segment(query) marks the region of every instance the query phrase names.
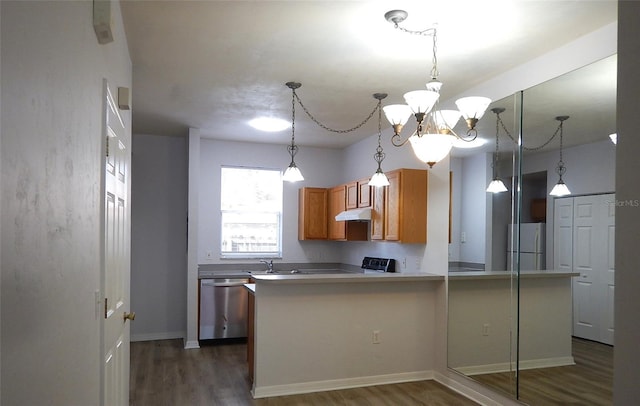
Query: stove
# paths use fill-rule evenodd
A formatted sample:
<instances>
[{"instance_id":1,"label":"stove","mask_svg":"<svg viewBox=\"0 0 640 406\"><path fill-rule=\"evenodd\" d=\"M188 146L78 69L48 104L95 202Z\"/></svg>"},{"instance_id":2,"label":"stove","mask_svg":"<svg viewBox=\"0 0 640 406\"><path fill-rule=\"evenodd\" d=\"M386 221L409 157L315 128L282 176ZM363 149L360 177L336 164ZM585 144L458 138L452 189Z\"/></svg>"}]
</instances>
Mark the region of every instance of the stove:
<instances>
[{"instance_id":1,"label":"stove","mask_svg":"<svg viewBox=\"0 0 640 406\"><path fill-rule=\"evenodd\" d=\"M364 257L361 268L365 274L370 274L390 272L395 272L395 259L385 258Z\"/></svg>"}]
</instances>

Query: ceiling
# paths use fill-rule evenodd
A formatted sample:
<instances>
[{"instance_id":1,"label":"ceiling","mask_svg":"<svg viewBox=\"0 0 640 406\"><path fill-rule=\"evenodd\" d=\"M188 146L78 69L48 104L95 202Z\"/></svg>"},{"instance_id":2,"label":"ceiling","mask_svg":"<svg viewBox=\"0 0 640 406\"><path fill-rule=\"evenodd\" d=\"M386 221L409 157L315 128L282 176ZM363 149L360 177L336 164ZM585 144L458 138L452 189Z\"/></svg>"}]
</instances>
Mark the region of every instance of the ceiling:
<instances>
[{"instance_id":1,"label":"ceiling","mask_svg":"<svg viewBox=\"0 0 640 406\"><path fill-rule=\"evenodd\" d=\"M402 26L416 30L437 26L438 68L442 82L441 99L446 101L476 85L616 20L617 10L616 1L512 0L463 1L459 0L417 1L145 1L122 0L122 11L133 67L133 133L186 136L189 128L199 128L202 137L240 141L288 144L291 138L291 129L272 133L255 130L247 124L250 119L261 115L291 120L291 91L284 82L295 81L303 83L297 93L311 113L326 126L336 129L350 129L367 117L376 105L373 92L389 93L383 104L403 103L402 96L407 91L423 88L432 66L432 38L402 33L384 19L384 13L393 9L407 9L409 16ZM296 144L303 146L342 148L377 133L377 115L357 130L349 133L333 133L320 128L296 106ZM577 97L576 82L582 83L585 77L573 78L564 85L554 85L554 100L575 112L583 107L561 102L569 93L575 101L603 102L611 96L615 102L615 63L601 68L612 70L585 73L613 76L613 96L588 95ZM555 130L554 115L570 114L546 103L538 103L552 119L540 132L549 135ZM481 137L492 139L495 134L495 122L488 112L479 127ZM593 129L585 120L594 115L585 114L585 119L567 121L566 127L581 124ZM391 136L390 126L383 117L384 136ZM594 91L593 87L581 85L578 91ZM536 104L531 97L526 108Z\"/></svg>"}]
</instances>

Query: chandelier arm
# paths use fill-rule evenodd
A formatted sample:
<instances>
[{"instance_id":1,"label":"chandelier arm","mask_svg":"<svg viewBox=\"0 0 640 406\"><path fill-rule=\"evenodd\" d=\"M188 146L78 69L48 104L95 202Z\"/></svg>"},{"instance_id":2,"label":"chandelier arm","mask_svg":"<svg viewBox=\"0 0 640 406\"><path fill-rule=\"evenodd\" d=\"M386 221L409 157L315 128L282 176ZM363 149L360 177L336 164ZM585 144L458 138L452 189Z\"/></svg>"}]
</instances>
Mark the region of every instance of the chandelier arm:
<instances>
[{"instance_id":1,"label":"chandelier arm","mask_svg":"<svg viewBox=\"0 0 640 406\"><path fill-rule=\"evenodd\" d=\"M409 140L410 137L406 139L403 141L401 141L402 137L398 134L394 134L391 138L391 140L392 144L396 147L401 147L405 145Z\"/></svg>"},{"instance_id":2,"label":"chandelier arm","mask_svg":"<svg viewBox=\"0 0 640 406\"><path fill-rule=\"evenodd\" d=\"M294 90L294 96L299 104L310 119L322 128L328 131L336 133L347 133L352 132L358 129L368 122L373 116L381 107L380 103L377 104L371 112L362 122L355 126L351 128L342 130L330 128L322 123L314 117L302 102L300 98Z\"/></svg>"}]
</instances>

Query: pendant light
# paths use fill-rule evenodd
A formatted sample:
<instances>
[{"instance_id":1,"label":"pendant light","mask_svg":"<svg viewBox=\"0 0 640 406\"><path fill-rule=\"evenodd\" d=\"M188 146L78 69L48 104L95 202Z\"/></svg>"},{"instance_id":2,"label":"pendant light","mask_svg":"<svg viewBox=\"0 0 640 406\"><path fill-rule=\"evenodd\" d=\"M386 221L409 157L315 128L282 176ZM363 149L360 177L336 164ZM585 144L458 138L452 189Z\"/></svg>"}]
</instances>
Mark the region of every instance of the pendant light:
<instances>
[{"instance_id":1,"label":"pendant light","mask_svg":"<svg viewBox=\"0 0 640 406\"><path fill-rule=\"evenodd\" d=\"M296 82L287 82L286 85L288 87L292 90L292 115L291 130L292 128L291 144L287 146L287 150L291 157L291 162L288 167L285 171L282 178L284 181L291 182L296 182L304 180L301 172L296 165L294 161L294 157L298 151L298 147L295 143L295 89L301 87L301 84Z\"/></svg>"},{"instance_id":2,"label":"pendant light","mask_svg":"<svg viewBox=\"0 0 640 406\"><path fill-rule=\"evenodd\" d=\"M563 122L569 118L569 116L557 116L556 120L560 121L559 127L560 143L559 157L559 161L556 167L556 171L559 176L559 179L557 183L553 188L550 193L551 196L560 197L572 194L569 189L566 185L563 180L563 176L566 171L566 168L563 161L563 156L562 152L563 144Z\"/></svg>"},{"instance_id":3,"label":"pendant light","mask_svg":"<svg viewBox=\"0 0 640 406\"><path fill-rule=\"evenodd\" d=\"M493 167L493 178L487 187L486 191L495 194L504 192L508 190L501 179L499 177L498 159L499 155L499 135L500 113L504 112L505 108L496 107L491 110L496 116L496 132L495 143L496 147L493 156L492 169Z\"/></svg>"},{"instance_id":4,"label":"pendant light","mask_svg":"<svg viewBox=\"0 0 640 406\"><path fill-rule=\"evenodd\" d=\"M377 93L372 96L378 100L378 145L376 151L374 155L374 159L378 165L376 171L368 183L369 186L378 187L382 187L390 185L388 179L384 173L381 168L381 163L385 157L381 143L381 116L382 112L381 103L382 99L386 98L388 94L382 93Z\"/></svg>"}]
</instances>

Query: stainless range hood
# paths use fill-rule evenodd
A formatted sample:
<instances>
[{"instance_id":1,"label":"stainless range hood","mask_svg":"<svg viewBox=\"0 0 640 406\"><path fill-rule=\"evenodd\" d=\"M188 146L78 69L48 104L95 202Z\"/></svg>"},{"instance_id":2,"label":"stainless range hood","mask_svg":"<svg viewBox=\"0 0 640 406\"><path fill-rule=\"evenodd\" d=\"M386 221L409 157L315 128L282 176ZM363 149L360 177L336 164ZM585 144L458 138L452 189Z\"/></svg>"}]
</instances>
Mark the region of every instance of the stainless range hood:
<instances>
[{"instance_id":1,"label":"stainless range hood","mask_svg":"<svg viewBox=\"0 0 640 406\"><path fill-rule=\"evenodd\" d=\"M366 221L371 220L371 208L360 208L354 209L344 211L335 216L335 221Z\"/></svg>"}]
</instances>

